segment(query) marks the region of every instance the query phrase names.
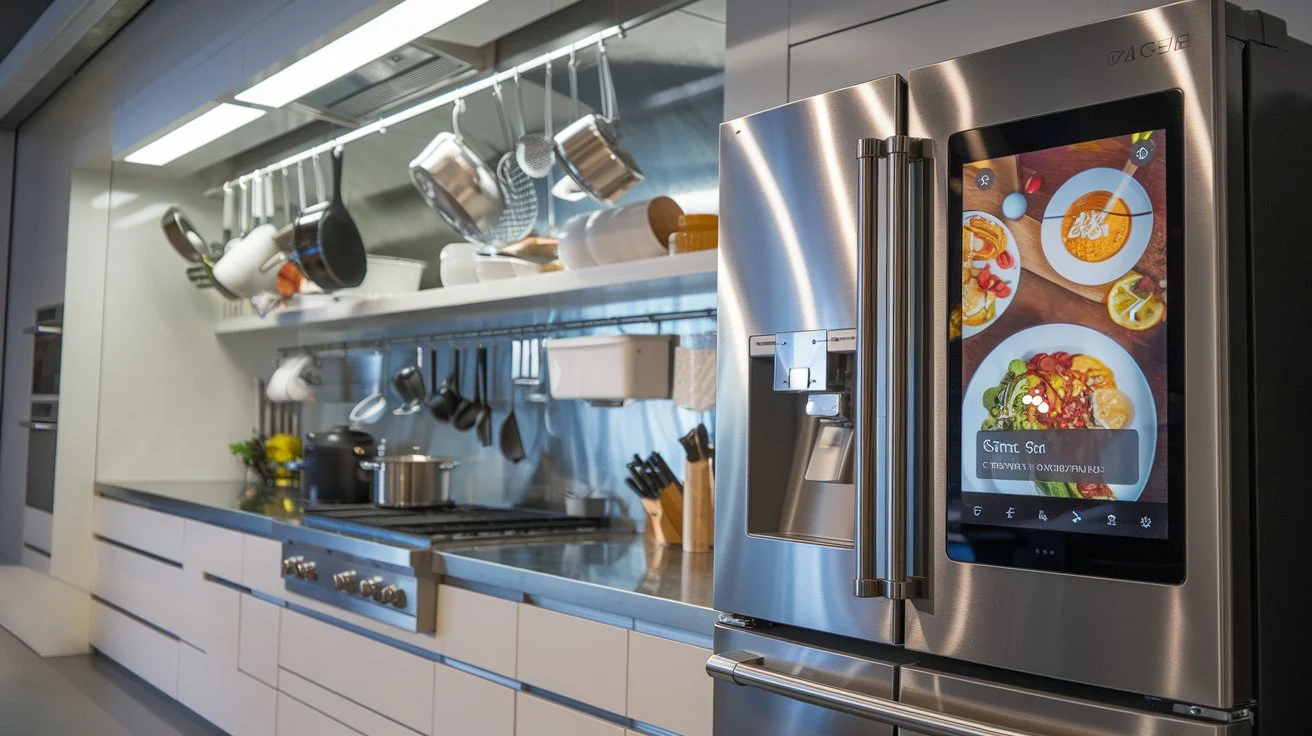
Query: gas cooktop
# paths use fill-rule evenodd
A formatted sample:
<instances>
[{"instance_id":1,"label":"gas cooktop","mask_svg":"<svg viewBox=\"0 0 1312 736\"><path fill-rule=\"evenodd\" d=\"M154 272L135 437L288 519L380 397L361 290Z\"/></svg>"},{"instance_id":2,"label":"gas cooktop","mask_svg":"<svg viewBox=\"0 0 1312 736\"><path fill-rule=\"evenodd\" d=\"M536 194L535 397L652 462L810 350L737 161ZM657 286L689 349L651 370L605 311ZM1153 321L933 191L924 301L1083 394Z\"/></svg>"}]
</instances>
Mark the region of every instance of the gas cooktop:
<instances>
[{"instance_id":1,"label":"gas cooktop","mask_svg":"<svg viewBox=\"0 0 1312 736\"><path fill-rule=\"evenodd\" d=\"M408 546L426 546L443 542L485 540L599 531L607 528L608 520L604 517L576 517L548 511L521 509L508 509L456 504L422 509L398 509L382 508L366 504L306 506L302 520L304 526L332 531L386 543L402 544Z\"/></svg>"}]
</instances>

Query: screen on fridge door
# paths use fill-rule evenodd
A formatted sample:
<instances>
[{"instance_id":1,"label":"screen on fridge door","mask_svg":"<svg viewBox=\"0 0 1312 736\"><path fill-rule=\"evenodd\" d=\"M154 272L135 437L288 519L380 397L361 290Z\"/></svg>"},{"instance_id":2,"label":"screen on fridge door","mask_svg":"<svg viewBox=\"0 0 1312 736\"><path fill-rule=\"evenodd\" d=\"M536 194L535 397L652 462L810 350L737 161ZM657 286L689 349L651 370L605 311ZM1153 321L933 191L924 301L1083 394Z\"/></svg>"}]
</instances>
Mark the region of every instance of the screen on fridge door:
<instances>
[{"instance_id":1,"label":"screen on fridge door","mask_svg":"<svg viewBox=\"0 0 1312 736\"><path fill-rule=\"evenodd\" d=\"M949 257L959 257L959 270L949 267L949 450L948 513L949 555L958 560L1176 583L1184 576L1183 363L1183 166L1179 92L1167 92L955 134L949 139Z\"/></svg>"}]
</instances>

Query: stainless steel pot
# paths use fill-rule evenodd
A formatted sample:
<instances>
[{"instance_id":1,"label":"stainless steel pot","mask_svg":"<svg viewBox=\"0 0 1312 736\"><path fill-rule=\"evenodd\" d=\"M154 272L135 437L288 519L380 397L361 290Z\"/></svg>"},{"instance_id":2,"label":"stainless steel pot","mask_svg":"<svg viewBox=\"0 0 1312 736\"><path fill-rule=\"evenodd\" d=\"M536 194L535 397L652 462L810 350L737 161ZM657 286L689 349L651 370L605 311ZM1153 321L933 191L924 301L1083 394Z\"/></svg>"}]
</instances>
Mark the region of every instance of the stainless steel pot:
<instances>
[{"instance_id":1,"label":"stainless steel pot","mask_svg":"<svg viewBox=\"0 0 1312 736\"><path fill-rule=\"evenodd\" d=\"M499 221L505 203L496 176L464 142L459 132L458 119L463 102L457 101L453 116L453 132L440 132L410 164L411 179L418 191L449 225L464 237L474 242L483 242L484 230L493 226Z\"/></svg>"},{"instance_id":2,"label":"stainless steel pot","mask_svg":"<svg viewBox=\"0 0 1312 736\"><path fill-rule=\"evenodd\" d=\"M376 506L392 508L418 508L442 505L450 501L450 471L459 465L453 459L422 455L387 455L360 462L360 467L373 473L372 500Z\"/></svg>"},{"instance_id":3,"label":"stainless steel pot","mask_svg":"<svg viewBox=\"0 0 1312 736\"><path fill-rule=\"evenodd\" d=\"M581 191L599 201L615 203L644 178L632 155L621 145L614 89L604 45L599 43L599 74L601 85L601 113L582 116L555 135L554 140L562 167ZM571 58L570 72L572 96L577 107L576 65ZM562 190L562 199L570 199L566 191Z\"/></svg>"}]
</instances>

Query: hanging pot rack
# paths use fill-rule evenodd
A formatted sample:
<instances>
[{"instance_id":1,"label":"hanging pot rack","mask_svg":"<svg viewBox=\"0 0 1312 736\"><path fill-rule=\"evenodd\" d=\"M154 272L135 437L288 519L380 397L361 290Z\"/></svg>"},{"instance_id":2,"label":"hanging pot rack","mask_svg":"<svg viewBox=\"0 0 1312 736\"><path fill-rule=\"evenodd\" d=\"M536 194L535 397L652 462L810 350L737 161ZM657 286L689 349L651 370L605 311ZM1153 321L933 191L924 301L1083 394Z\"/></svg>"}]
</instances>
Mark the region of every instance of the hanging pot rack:
<instances>
[{"instance_id":1,"label":"hanging pot rack","mask_svg":"<svg viewBox=\"0 0 1312 736\"><path fill-rule=\"evenodd\" d=\"M279 348L278 353L281 358L296 354L320 355L326 353L341 353L359 349L446 342L475 339L559 333L587 329L643 324L661 324L667 322L701 319L714 319L718 316L716 307L699 309L613 317L585 319L542 324L532 324L464 330L389 338L334 342Z\"/></svg>"},{"instance_id":2,"label":"hanging pot rack","mask_svg":"<svg viewBox=\"0 0 1312 736\"><path fill-rule=\"evenodd\" d=\"M601 48L607 39L624 36L624 28L615 25L524 62L458 87L435 97L362 126L326 142L308 148L269 165L257 169L224 183L223 189L234 187L245 188L250 182L279 171L286 178L289 168L375 133L385 133L388 128L461 99L530 71L547 66L558 59L572 57L580 50L595 46Z\"/></svg>"}]
</instances>

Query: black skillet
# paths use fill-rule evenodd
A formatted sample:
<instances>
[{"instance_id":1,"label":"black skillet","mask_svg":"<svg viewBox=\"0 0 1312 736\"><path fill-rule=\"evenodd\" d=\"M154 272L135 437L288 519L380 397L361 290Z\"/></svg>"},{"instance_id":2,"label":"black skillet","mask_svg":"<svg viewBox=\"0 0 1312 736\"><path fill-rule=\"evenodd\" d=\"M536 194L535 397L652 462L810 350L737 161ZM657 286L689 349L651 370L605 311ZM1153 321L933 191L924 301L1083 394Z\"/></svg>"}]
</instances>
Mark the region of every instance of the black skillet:
<instances>
[{"instance_id":1,"label":"black skillet","mask_svg":"<svg viewBox=\"0 0 1312 736\"><path fill-rule=\"evenodd\" d=\"M293 257L307 278L326 291L359 286L363 281L367 267L364 246L357 227L346 209L341 197L342 163L342 148L332 151L333 177L333 194L331 200L313 205L300 213L294 223Z\"/></svg>"},{"instance_id":2,"label":"black skillet","mask_svg":"<svg viewBox=\"0 0 1312 736\"><path fill-rule=\"evenodd\" d=\"M439 386L436 381L436 357L432 358L433 382L433 395L430 399L429 408L435 420L449 423L462 401L459 391L461 353L459 348L453 348L451 371ZM433 356L437 355L434 349Z\"/></svg>"}]
</instances>

